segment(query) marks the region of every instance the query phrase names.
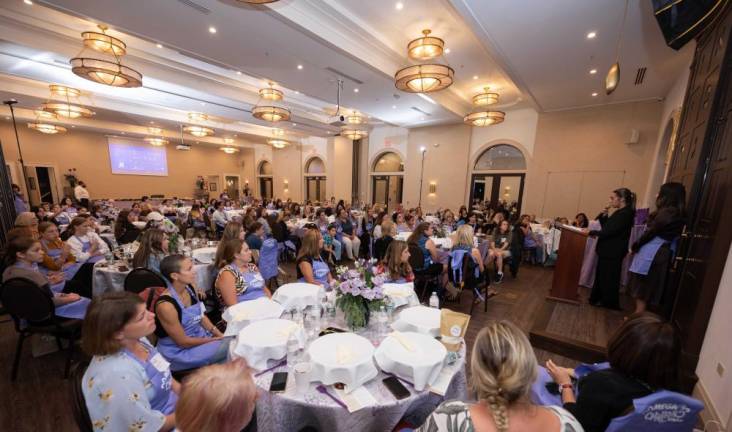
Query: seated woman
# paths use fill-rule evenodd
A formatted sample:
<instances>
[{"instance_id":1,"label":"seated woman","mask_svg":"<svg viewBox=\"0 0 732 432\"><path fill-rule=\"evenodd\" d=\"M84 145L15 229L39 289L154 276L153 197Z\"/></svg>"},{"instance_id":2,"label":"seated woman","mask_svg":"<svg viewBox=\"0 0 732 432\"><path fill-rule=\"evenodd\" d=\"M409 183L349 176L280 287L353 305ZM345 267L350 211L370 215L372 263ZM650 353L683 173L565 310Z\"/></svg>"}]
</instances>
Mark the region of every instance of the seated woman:
<instances>
[{"instance_id":1,"label":"seated woman","mask_svg":"<svg viewBox=\"0 0 732 432\"><path fill-rule=\"evenodd\" d=\"M247 228L246 242L250 249L259 251L261 249L265 235L265 230L263 225L258 222L254 222Z\"/></svg>"},{"instance_id":2,"label":"seated woman","mask_svg":"<svg viewBox=\"0 0 732 432\"><path fill-rule=\"evenodd\" d=\"M223 335L206 316L204 307L191 287L196 277L191 259L178 254L165 257L160 264L160 271L168 284L167 289L161 293L155 304L156 334L159 338L157 346L158 350L170 363L171 370L175 371L195 368L226 360L230 339L222 339Z\"/></svg>"},{"instance_id":3,"label":"seated woman","mask_svg":"<svg viewBox=\"0 0 732 432\"><path fill-rule=\"evenodd\" d=\"M205 238L208 226L205 218L204 213L201 209L200 204L193 204L189 213L187 223L188 228L193 230L193 237L203 237Z\"/></svg>"},{"instance_id":4,"label":"seated woman","mask_svg":"<svg viewBox=\"0 0 732 432\"><path fill-rule=\"evenodd\" d=\"M575 217L574 221L572 222L572 226L574 226L580 228L588 228L589 222L587 215L583 213L578 213Z\"/></svg>"},{"instance_id":5,"label":"seated woman","mask_svg":"<svg viewBox=\"0 0 732 432\"><path fill-rule=\"evenodd\" d=\"M415 270L430 276L436 276L443 272L443 265L439 261L439 256L436 245L430 238L433 234L433 230L431 224L425 222L418 225L416 230L411 234L407 241L408 244L416 244L423 253L424 260L423 267Z\"/></svg>"},{"instance_id":6,"label":"seated woman","mask_svg":"<svg viewBox=\"0 0 732 432\"><path fill-rule=\"evenodd\" d=\"M414 274L409 263L410 254L408 249L408 245L405 241L395 240L388 245L385 256L380 262L378 266L378 273L382 273L387 276L388 282L395 283L406 283L414 281Z\"/></svg>"},{"instance_id":7,"label":"seated woman","mask_svg":"<svg viewBox=\"0 0 732 432\"><path fill-rule=\"evenodd\" d=\"M468 223L469 218L469 214L467 209L464 205L459 208L457 223L457 225L461 225L467 223Z\"/></svg>"},{"instance_id":8,"label":"seated woman","mask_svg":"<svg viewBox=\"0 0 732 432\"><path fill-rule=\"evenodd\" d=\"M532 403L529 396L531 386L537 375L537 361L532 347L523 331L508 321L492 321L478 333L472 350L470 366L471 372L471 386L478 399L476 403L467 403L457 400L445 401L437 408L417 432L444 432L458 430L481 432L536 431L547 432L582 432L582 427L576 419L563 408L555 406L537 406Z\"/></svg>"},{"instance_id":9,"label":"seated woman","mask_svg":"<svg viewBox=\"0 0 732 432\"><path fill-rule=\"evenodd\" d=\"M375 241L373 255L377 261L381 261L386 255L386 251L389 245L394 239L396 235L396 225L390 219L385 217L380 227L381 236Z\"/></svg>"},{"instance_id":10,"label":"seated woman","mask_svg":"<svg viewBox=\"0 0 732 432\"><path fill-rule=\"evenodd\" d=\"M43 259L43 250L39 241L26 236L19 236L9 241L6 247L4 261L5 269L2 276L3 282L16 277L26 278L42 288L48 295L53 297L53 302L55 306L55 313L58 317L77 319L84 319L90 300L75 293L64 292L67 287L63 274L59 273L50 274L47 276L40 272L38 265Z\"/></svg>"},{"instance_id":11,"label":"seated woman","mask_svg":"<svg viewBox=\"0 0 732 432\"><path fill-rule=\"evenodd\" d=\"M321 248L323 247L323 240L319 230L308 230L303 237L302 244L296 262L297 277L300 282L305 282L320 285L328 289L334 280L331 274L327 263L323 261L320 255Z\"/></svg>"},{"instance_id":12,"label":"seated woman","mask_svg":"<svg viewBox=\"0 0 732 432\"><path fill-rule=\"evenodd\" d=\"M78 211L74 205L72 199L68 197L67 197L63 199L62 200L60 204L63 212L66 212L72 220L78 213Z\"/></svg>"},{"instance_id":13,"label":"seated woman","mask_svg":"<svg viewBox=\"0 0 732 432\"><path fill-rule=\"evenodd\" d=\"M145 268L160 273L160 264L163 259L169 252L168 248L169 244L168 236L162 230L155 228L149 228L144 231L140 238L140 244L132 259L132 264L134 268Z\"/></svg>"},{"instance_id":14,"label":"seated woman","mask_svg":"<svg viewBox=\"0 0 732 432\"><path fill-rule=\"evenodd\" d=\"M133 223L137 221L137 213L129 209L124 209L119 212L114 227L114 233L117 243L121 245L134 242L139 236L141 232Z\"/></svg>"},{"instance_id":15,"label":"seated woman","mask_svg":"<svg viewBox=\"0 0 732 432\"><path fill-rule=\"evenodd\" d=\"M221 236L226 225L229 221L228 217L224 209L224 205L223 201L217 201L214 206L215 210L211 216L217 236L219 237Z\"/></svg>"},{"instance_id":16,"label":"seated woman","mask_svg":"<svg viewBox=\"0 0 732 432\"><path fill-rule=\"evenodd\" d=\"M396 231L397 233L408 232L412 232L413 230L406 222L405 215L402 213L396 213L395 220L396 227Z\"/></svg>"},{"instance_id":17,"label":"seated woman","mask_svg":"<svg viewBox=\"0 0 732 432\"><path fill-rule=\"evenodd\" d=\"M538 263L540 258L542 245L540 243L538 239L535 235L531 226L531 215L522 215L520 221L519 226L523 233L524 241L522 247L524 250L529 252L531 259L534 263Z\"/></svg>"},{"instance_id":18,"label":"seated woman","mask_svg":"<svg viewBox=\"0 0 732 432\"><path fill-rule=\"evenodd\" d=\"M73 219L67 230L69 230L71 234L67 242L77 262L82 263L94 263L104 259L104 255L109 251L109 247L94 230L93 225L93 221L85 218L78 217Z\"/></svg>"},{"instance_id":19,"label":"seated woman","mask_svg":"<svg viewBox=\"0 0 732 432\"><path fill-rule=\"evenodd\" d=\"M455 218L453 212L448 209L443 213L441 222L444 230L447 234L451 233L455 230L456 226Z\"/></svg>"},{"instance_id":20,"label":"seated woman","mask_svg":"<svg viewBox=\"0 0 732 432\"><path fill-rule=\"evenodd\" d=\"M39 237L38 227L39 221L35 214L31 212L23 212L18 215L15 220L14 225L15 228L21 228L26 231L28 236L34 239L38 239Z\"/></svg>"},{"instance_id":21,"label":"seated woman","mask_svg":"<svg viewBox=\"0 0 732 432\"><path fill-rule=\"evenodd\" d=\"M42 263L40 265L40 270L48 276L60 272L66 281L65 292L74 292L84 297L91 298L92 294L93 263L77 263L73 255L69 246L61 240L58 229L55 224L48 222L42 222L39 226L40 240L44 255Z\"/></svg>"},{"instance_id":22,"label":"seated woman","mask_svg":"<svg viewBox=\"0 0 732 432\"><path fill-rule=\"evenodd\" d=\"M248 432L245 428L251 422L256 404L257 394L257 388L252 377L252 373L244 360L240 358L221 365L212 365L199 369L186 378L182 384L179 398L176 409L177 430L181 432Z\"/></svg>"},{"instance_id":23,"label":"seated woman","mask_svg":"<svg viewBox=\"0 0 732 432\"><path fill-rule=\"evenodd\" d=\"M340 240L347 257L350 260L358 259L361 242L356 233L356 227L353 223L347 211L343 208L338 213L336 223L339 229L341 235Z\"/></svg>"},{"instance_id":24,"label":"seated woman","mask_svg":"<svg viewBox=\"0 0 732 432\"><path fill-rule=\"evenodd\" d=\"M63 211L61 205L55 203L51 208L51 213L49 217L52 221L59 225L67 225L71 222L71 217L67 213Z\"/></svg>"},{"instance_id":25,"label":"seated woman","mask_svg":"<svg viewBox=\"0 0 732 432\"><path fill-rule=\"evenodd\" d=\"M82 378L82 390L91 421L95 431L171 431L175 426L175 409L180 385L171 375L169 364L146 338L155 330L155 315L146 310L143 300L131 292L113 292L94 298L82 328L82 348L92 359Z\"/></svg>"},{"instance_id":26,"label":"seated woman","mask_svg":"<svg viewBox=\"0 0 732 432\"><path fill-rule=\"evenodd\" d=\"M214 285L216 295L222 312L228 307L244 301L253 300L264 296L271 297L271 293L265 285L265 281L252 261L252 252L244 241L237 239L232 239L224 242L221 259L216 261L215 265L219 270Z\"/></svg>"},{"instance_id":27,"label":"seated woman","mask_svg":"<svg viewBox=\"0 0 732 432\"><path fill-rule=\"evenodd\" d=\"M497 283L501 283L503 278L503 261L511 256L510 248L512 236L510 225L508 221L501 218L501 222L494 231L489 250L488 262L495 260L496 277L495 282Z\"/></svg>"},{"instance_id":28,"label":"seated woman","mask_svg":"<svg viewBox=\"0 0 732 432\"><path fill-rule=\"evenodd\" d=\"M610 368L593 372L580 379L578 386L579 395L575 396L570 380L574 370L558 367L550 359L546 365L548 372L561 387L561 398L565 408L577 418L586 432L601 432L605 430L613 418L623 415L633 404L633 400L663 389L673 390L677 384L678 362L680 355L680 340L672 325L654 314L646 313L633 316L620 327L608 341L607 350Z\"/></svg>"}]
</instances>

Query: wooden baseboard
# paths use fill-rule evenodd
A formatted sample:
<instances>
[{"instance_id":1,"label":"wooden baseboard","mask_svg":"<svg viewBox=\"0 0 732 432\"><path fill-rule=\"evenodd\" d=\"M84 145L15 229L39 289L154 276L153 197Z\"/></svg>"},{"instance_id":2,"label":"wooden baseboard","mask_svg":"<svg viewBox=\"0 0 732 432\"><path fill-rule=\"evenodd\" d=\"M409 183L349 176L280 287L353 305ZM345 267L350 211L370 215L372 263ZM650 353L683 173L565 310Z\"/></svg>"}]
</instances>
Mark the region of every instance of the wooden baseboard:
<instances>
[{"instance_id":1,"label":"wooden baseboard","mask_svg":"<svg viewBox=\"0 0 732 432\"><path fill-rule=\"evenodd\" d=\"M715 421L721 426L720 431L727 431L727 426L721 419L703 384L702 381L698 380L692 392L692 396L700 400L704 403L704 408L700 414L703 426L710 422Z\"/></svg>"}]
</instances>

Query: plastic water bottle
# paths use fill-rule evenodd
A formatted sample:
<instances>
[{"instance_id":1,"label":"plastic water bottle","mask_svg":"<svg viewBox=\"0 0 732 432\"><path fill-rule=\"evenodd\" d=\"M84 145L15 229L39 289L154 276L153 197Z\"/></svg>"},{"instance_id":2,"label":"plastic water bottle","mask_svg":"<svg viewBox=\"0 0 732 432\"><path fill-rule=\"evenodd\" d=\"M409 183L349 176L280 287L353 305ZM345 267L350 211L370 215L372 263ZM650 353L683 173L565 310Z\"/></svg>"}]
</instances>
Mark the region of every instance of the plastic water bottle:
<instances>
[{"instance_id":1,"label":"plastic water bottle","mask_svg":"<svg viewBox=\"0 0 732 432\"><path fill-rule=\"evenodd\" d=\"M387 312L385 306L381 306L379 311L377 315L377 330L379 338L383 338L388 330L388 317Z\"/></svg>"},{"instance_id":2,"label":"plastic water bottle","mask_svg":"<svg viewBox=\"0 0 732 432\"><path fill-rule=\"evenodd\" d=\"M295 334L295 331L291 332L286 345L287 351L287 361L288 367L292 368L296 364L300 361L300 347L299 342Z\"/></svg>"},{"instance_id":3,"label":"plastic water bottle","mask_svg":"<svg viewBox=\"0 0 732 432\"><path fill-rule=\"evenodd\" d=\"M429 307L434 308L438 308L439 310L439 300L437 295L436 292L433 292L429 300Z\"/></svg>"}]
</instances>

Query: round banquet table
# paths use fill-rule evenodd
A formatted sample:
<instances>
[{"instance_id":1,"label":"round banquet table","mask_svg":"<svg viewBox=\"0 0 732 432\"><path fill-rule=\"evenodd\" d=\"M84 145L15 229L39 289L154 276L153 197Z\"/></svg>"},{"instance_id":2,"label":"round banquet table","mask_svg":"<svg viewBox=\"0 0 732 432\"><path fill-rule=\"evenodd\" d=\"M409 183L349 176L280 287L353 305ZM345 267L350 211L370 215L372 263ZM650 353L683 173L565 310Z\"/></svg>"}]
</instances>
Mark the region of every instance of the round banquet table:
<instances>
[{"instance_id":1,"label":"round banquet table","mask_svg":"<svg viewBox=\"0 0 732 432\"><path fill-rule=\"evenodd\" d=\"M106 261L101 261L95 264L93 272L92 295L95 296L101 295L107 292L119 292L124 290L124 281L127 275L131 270L131 265L125 264L128 269L125 271L120 271L117 265L107 265ZM194 264L193 269L196 274L196 288L207 291L212 287L215 275L212 268L212 264Z\"/></svg>"},{"instance_id":2,"label":"round banquet table","mask_svg":"<svg viewBox=\"0 0 732 432\"><path fill-rule=\"evenodd\" d=\"M443 373L451 376L444 397L432 392L428 389L418 392L409 384L400 381L410 391L410 397L397 401L381 381L388 376L380 370L376 377L363 385L376 400L376 404L351 413L324 394L319 393L316 388L321 382L311 382L310 387L303 396L295 394L295 378L286 364L275 365L281 362L270 360L268 364L272 369L255 374L254 379L259 389L259 396L256 407L257 423L259 432L288 432L298 430L306 426L311 426L323 431L392 431L402 418L415 425L421 425L435 408L444 400L455 399L465 400L467 396L467 386L465 370L465 358L466 352L464 342L456 362L443 367ZM272 393L268 391L274 372L289 372L287 388L284 393ZM347 329L340 310L335 319L326 322L324 318L322 328L329 326ZM329 393L342 400L342 398L332 386L326 386ZM369 333L368 329L358 333L365 336Z\"/></svg>"}]
</instances>

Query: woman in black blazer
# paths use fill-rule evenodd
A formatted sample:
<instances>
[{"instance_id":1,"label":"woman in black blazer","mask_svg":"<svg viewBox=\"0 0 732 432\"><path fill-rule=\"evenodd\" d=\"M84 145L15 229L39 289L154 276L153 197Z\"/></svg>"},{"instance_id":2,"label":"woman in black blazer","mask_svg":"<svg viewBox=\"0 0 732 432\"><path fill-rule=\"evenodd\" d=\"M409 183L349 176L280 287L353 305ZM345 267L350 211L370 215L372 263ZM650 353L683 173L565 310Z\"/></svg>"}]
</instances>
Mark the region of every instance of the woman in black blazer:
<instances>
[{"instance_id":1,"label":"woman in black blazer","mask_svg":"<svg viewBox=\"0 0 732 432\"><path fill-rule=\"evenodd\" d=\"M591 305L600 306L612 309L620 309L619 298L619 288L621 277L622 262L629 249L629 241L635 214L635 194L626 188L616 189L611 195L609 206L618 209L609 216L607 209L597 217L603 229L596 231L590 231L589 235L598 237L596 248L598 259L594 284L589 301Z\"/></svg>"}]
</instances>

